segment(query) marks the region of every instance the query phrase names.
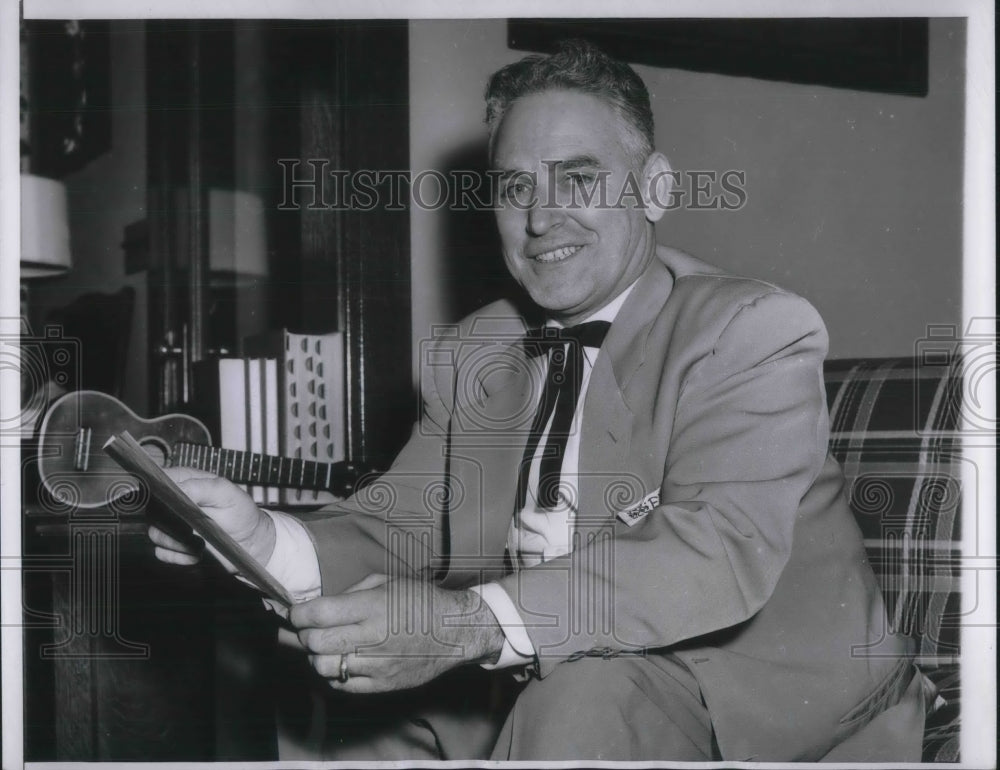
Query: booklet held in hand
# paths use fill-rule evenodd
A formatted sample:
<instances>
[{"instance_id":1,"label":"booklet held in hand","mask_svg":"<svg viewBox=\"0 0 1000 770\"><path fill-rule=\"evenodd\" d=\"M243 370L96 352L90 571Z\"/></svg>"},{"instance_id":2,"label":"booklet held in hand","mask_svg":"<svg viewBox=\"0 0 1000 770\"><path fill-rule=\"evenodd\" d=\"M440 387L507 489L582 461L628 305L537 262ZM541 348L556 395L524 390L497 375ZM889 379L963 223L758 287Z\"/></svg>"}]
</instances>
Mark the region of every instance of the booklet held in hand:
<instances>
[{"instance_id":1,"label":"booklet held in hand","mask_svg":"<svg viewBox=\"0 0 1000 770\"><path fill-rule=\"evenodd\" d=\"M231 562L241 575L252 583L268 597L288 607L293 606L293 600L284 587L252 556L244 549L220 526L189 498L175 482L168 477L126 430L114 435L104 444L104 451L127 471L135 475L148 486L151 496Z\"/></svg>"}]
</instances>

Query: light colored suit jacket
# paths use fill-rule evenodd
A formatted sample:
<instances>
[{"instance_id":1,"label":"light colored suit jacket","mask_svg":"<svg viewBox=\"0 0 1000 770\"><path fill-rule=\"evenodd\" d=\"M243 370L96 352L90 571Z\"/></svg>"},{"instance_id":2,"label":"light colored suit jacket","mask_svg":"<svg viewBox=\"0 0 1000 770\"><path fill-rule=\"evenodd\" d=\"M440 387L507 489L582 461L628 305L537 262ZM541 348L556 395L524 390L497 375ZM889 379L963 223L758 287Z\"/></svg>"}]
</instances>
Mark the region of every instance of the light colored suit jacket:
<instances>
[{"instance_id":1,"label":"light colored suit jacket","mask_svg":"<svg viewBox=\"0 0 1000 770\"><path fill-rule=\"evenodd\" d=\"M349 501L310 519L307 525L319 551L324 593L336 593L372 572L434 575L450 588L497 580L518 605L539 658L539 677L577 651L670 648L692 670L700 685L724 759L818 760L881 709L908 667L909 643L890 633L880 592L844 494L842 473L827 451L828 423L822 368L828 342L823 322L806 301L766 283L732 276L680 252L662 247L613 324L594 366L583 412L575 551L537 567L504 574L503 554L514 501L517 470L537 399L519 340L526 329L520 313L509 302L494 303L449 330L423 351L423 416L390 472ZM657 503L631 526L616 515L644 501Z\"/></svg>"}]
</instances>

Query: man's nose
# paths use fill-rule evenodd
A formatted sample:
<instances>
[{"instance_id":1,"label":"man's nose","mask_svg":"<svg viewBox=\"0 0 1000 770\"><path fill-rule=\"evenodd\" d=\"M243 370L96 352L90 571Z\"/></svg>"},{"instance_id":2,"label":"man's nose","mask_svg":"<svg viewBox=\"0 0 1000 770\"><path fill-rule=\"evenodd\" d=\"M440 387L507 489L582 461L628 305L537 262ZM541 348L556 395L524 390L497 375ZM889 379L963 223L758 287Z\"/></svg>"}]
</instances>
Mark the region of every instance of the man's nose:
<instances>
[{"instance_id":1,"label":"man's nose","mask_svg":"<svg viewBox=\"0 0 1000 770\"><path fill-rule=\"evenodd\" d=\"M547 205L544 200L540 200L528 211L527 228L530 235L537 236L543 235L551 229L561 224L564 214L558 206L554 206L550 201Z\"/></svg>"}]
</instances>

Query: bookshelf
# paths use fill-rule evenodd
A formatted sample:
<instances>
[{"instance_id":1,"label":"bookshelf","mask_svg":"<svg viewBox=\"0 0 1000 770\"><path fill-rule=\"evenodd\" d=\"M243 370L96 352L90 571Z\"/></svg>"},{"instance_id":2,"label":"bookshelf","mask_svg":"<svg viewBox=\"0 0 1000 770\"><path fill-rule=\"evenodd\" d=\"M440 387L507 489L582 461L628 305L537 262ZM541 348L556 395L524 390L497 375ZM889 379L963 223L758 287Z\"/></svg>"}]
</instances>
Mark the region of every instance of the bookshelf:
<instances>
[{"instance_id":1,"label":"bookshelf","mask_svg":"<svg viewBox=\"0 0 1000 770\"><path fill-rule=\"evenodd\" d=\"M192 375L194 363L223 354L242 356L241 339L249 334L282 328L309 335L340 331L344 340L346 459L383 468L401 448L416 414L413 388L406 373L410 359L409 205L368 209L314 205L313 190L290 183L317 170L404 169L409 166L408 37L406 21L285 21L280 24L246 21L148 22L146 31L150 112L148 121L149 345L153 353L150 400L154 412L187 411L202 398ZM221 283L209 273L208 190L250 187L261 198L266 222L267 274L248 287ZM292 171L277 160L296 162Z\"/></svg>"}]
</instances>

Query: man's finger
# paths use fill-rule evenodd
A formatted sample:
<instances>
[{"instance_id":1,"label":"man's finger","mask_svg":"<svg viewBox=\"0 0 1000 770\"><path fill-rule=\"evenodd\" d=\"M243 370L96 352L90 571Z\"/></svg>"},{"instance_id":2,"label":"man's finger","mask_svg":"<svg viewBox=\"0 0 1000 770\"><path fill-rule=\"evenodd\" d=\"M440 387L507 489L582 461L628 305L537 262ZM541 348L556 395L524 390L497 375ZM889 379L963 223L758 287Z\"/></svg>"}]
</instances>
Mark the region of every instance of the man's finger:
<instances>
[{"instance_id":1,"label":"man's finger","mask_svg":"<svg viewBox=\"0 0 1000 770\"><path fill-rule=\"evenodd\" d=\"M301 643L297 634L293 631L283 627L278 627L278 643L287 647L298 650L304 651L307 649Z\"/></svg>"},{"instance_id":2,"label":"man's finger","mask_svg":"<svg viewBox=\"0 0 1000 770\"><path fill-rule=\"evenodd\" d=\"M173 537L154 525L150 525L148 531L148 535L151 541L156 545L166 550L174 551L185 554L195 555L196 553L190 546Z\"/></svg>"},{"instance_id":3,"label":"man's finger","mask_svg":"<svg viewBox=\"0 0 1000 770\"><path fill-rule=\"evenodd\" d=\"M229 506L235 503L240 492L239 488L227 480L217 476L191 476L180 481L179 485L183 492L197 505L216 508Z\"/></svg>"},{"instance_id":4,"label":"man's finger","mask_svg":"<svg viewBox=\"0 0 1000 770\"><path fill-rule=\"evenodd\" d=\"M365 596L361 591L356 593L333 596L323 596L300 603L291 608L289 618L292 625L299 629L338 627L357 623L367 618L375 608L376 604L370 596Z\"/></svg>"},{"instance_id":5,"label":"man's finger","mask_svg":"<svg viewBox=\"0 0 1000 770\"><path fill-rule=\"evenodd\" d=\"M310 664L318 674L328 679L337 679L339 683L342 663L345 659L343 654L314 654L309 656L309 660ZM348 671L349 677L357 675L361 672L355 671ZM348 657L348 665L350 665L350 660Z\"/></svg>"},{"instance_id":6,"label":"man's finger","mask_svg":"<svg viewBox=\"0 0 1000 770\"><path fill-rule=\"evenodd\" d=\"M377 677L377 665L373 668L371 664L373 659L364 660L352 654L348 655L347 662L348 678L346 682L340 681L342 655L313 655L309 657L310 663L317 672L327 680L331 687L339 691L355 693L369 693L389 689L382 685Z\"/></svg>"},{"instance_id":7,"label":"man's finger","mask_svg":"<svg viewBox=\"0 0 1000 770\"><path fill-rule=\"evenodd\" d=\"M383 585L389 581L389 576L381 573L372 573L364 578L360 581L344 590L343 593L352 593L377 587Z\"/></svg>"},{"instance_id":8,"label":"man's finger","mask_svg":"<svg viewBox=\"0 0 1000 770\"><path fill-rule=\"evenodd\" d=\"M337 655L354 652L361 646L374 644L380 641L369 626L357 624L324 628L308 628L298 631L298 637L304 649L320 655Z\"/></svg>"},{"instance_id":9,"label":"man's finger","mask_svg":"<svg viewBox=\"0 0 1000 770\"><path fill-rule=\"evenodd\" d=\"M175 551L156 546L153 552L158 560L168 563L182 565L192 565L196 564L200 561L200 557L195 555Z\"/></svg>"}]
</instances>

